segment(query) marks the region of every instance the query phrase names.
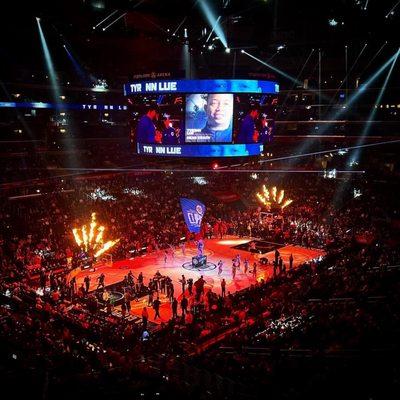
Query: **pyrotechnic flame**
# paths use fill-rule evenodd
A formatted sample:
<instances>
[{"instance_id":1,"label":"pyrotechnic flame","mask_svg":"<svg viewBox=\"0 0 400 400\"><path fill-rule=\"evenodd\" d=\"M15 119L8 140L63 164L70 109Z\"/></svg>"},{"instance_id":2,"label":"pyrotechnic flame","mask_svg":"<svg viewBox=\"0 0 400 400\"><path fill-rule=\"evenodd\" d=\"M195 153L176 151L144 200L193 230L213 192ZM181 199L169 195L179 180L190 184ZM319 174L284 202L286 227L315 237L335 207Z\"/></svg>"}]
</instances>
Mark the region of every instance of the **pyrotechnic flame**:
<instances>
[{"instance_id":1,"label":"pyrotechnic flame","mask_svg":"<svg viewBox=\"0 0 400 400\"><path fill-rule=\"evenodd\" d=\"M85 225L83 226L82 227L82 235L85 248L86 252L88 249L88 237L86 229L86 225Z\"/></svg>"},{"instance_id":2,"label":"pyrotechnic flame","mask_svg":"<svg viewBox=\"0 0 400 400\"><path fill-rule=\"evenodd\" d=\"M96 223L96 213L91 213L92 221L90 224L89 241L89 245L91 245L94 235L94 228L95 228L97 224Z\"/></svg>"},{"instance_id":3,"label":"pyrotechnic flame","mask_svg":"<svg viewBox=\"0 0 400 400\"><path fill-rule=\"evenodd\" d=\"M277 189L275 185L272 189L272 193L273 201L276 202L276 199Z\"/></svg>"},{"instance_id":4,"label":"pyrotechnic flame","mask_svg":"<svg viewBox=\"0 0 400 400\"><path fill-rule=\"evenodd\" d=\"M103 243L103 234L105 230L105 228L104 226L100 226L98 229L99 232L96 237L95 242L94 248L95 248Z\"/></svg>"},{"instance_id":5,"label":"pyrotechnic flame","mask_svg":"<svg viewBox=\"0 0 400 400\"><path fill-rule=\"evenodd\" d=\"M266 206L269 207L273 204L280 205L282 210L293 202L293 200L289 199L285 199L285 191L280 189L278 197L277 195L278 191L278 190L276 186L272 187L270 191L264 184L262 188L263 193L257 192L256 196L261 203Z\"/></svg>"},{"instance_id":6,"label":"pyrotechnic flame","mask_svg":"<svg viewBox=\"0 0 400 400\"><path fill-rule=\"evenodd\" d=\"M281 190L278 197L278 204L281 204L284 197L284 190Z\"/></svg>"},{"instance_id":7,"label":"pyrotechnic flame","mask_svg":"<svg viewBox=\"0 0 400 400\"><path fill-rule=\"evenodd\" d=\"M289 205L294 201L290 199L287 199L282 206L282 210L283 209Z\"/></svg>"},{"instance_id":8,"label":"pyrotechnic flame","mask_svg":"<svg viewBox=\"0 0 400 400\"><path fill-rule=\"evenodd\" d=\"M117 243L118 243L120 239L116 239L118 240L110 241L106 242L101 249L96 252L94 256L95 257L97 258L99 256L112 247Z\"/></svg>"},{"instance_id":9,"label":"pyrotechnic flame","mask_svg":"<svg viewBox=\"0 0 400 400\"><path fill-rule=\"evenodd\" d=\"M271 200L270 199L270 195L269 191L265 186L264 184L263 187L264 195L267 201Z\"/></svg>"},{"instance_id":10,"label":"pyrotechnic flame","mask_svg":"<svg viewBox=\"0 0 400 400\"><path fill-rule=\"evenodd\" d=\"M82 242L83 243L80 237L79 238L78 229L76 228L73 229L73 234L76 242L78 246L81 246Z\"/></svg>"},{"instance_id":11,"label":"pyrotechnic flame","mask_svg":"<svg viewBox=\"0 0 400 400\"><path fill-rule=\"evenodd\" d=\"M97 250L93 257L97 257L99 256L114 246L121 239L111 240L103 244L103 236L106 228L103 226L97 226L96 217L96 213L91 213L91 220L89 234L87 232L87 228L85 224L81 228L81 237L77 228L72 229L75 241L79 247L84 246L85 251L92 250Z\"/></svg>"}]
</instances>

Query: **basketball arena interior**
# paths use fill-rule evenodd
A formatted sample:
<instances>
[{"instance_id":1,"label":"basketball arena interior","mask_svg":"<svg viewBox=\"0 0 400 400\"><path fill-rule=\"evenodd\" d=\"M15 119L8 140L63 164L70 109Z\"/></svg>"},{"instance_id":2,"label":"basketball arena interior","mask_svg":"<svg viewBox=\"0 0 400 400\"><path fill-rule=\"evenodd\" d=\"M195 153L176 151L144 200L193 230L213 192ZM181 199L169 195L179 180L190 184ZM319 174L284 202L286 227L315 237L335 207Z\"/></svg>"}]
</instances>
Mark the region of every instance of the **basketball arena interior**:
<instances>
[{"instance_id":1,"label":"basketball arena interior","mask_svg":"<svg viewBox=\"0 0 400 400\"><path fill-rule=\"evenodd\" d=\"M41 0L29 2L4 2L0 16L0 379L3 398L52 400L93 399L229 399L250 400L325 399L384 400L400 397L400 216L399 212L400 86L400 2L396 0L247 0Z\"/></svg>"}]
</instances>

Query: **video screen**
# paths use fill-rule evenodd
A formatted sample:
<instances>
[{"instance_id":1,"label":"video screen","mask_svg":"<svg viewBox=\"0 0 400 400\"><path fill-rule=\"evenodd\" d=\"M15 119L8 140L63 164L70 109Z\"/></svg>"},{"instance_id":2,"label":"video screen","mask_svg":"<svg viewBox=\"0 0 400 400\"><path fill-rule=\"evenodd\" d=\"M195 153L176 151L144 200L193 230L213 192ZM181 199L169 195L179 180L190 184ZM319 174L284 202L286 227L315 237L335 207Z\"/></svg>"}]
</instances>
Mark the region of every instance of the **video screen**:
<instances>
[{"instance_id":1,"label":"video screen","mask_svg":"<svg viewBox=\"0 0 400 400\"><path fill-rule=\"evenodd\" d=\"M158 104L154 100L151 104L157 104L152 111L150 105L135 105L134 122L134 133L137 143L174 145L218 143L223 144L250 144L271 142L275 128L276 97L270 95L260 96L225 94L214 93L210 94L189 94L185 96L169 96L165 98L158 98ZM248 106L252 101L255 106Z\"/></svg>"},{"instance_id":2,"label":"video screen","mask_svg":"<svg viewBox=\"0 0 400 400\"><path fill-rule=\"evenodd\" d=\"M246 87L240 88L237 81L211 81L206 81L208 85L201 81L178 81L177 84L191 85L189 93L172 93L172 89L165 93L159 93L166 88L164 83L160 86L143 83L138 90L134 84L135 93L128 97L132 117L130 121L131 127L131 141L133 149L139 154L167 156L196 157L229 157L259 155L264 151L273 140L275 128L275 116L277 109L277 86L265 87L258 81L258 87L248 89L249 81L239 81ZM229 82L238 90L255 90L251 93L241 93L229 92ZM256 88L262 88L261 92L256 92ZM224 86L228 91L220 90Z\"/></svg>"},{"instance_id":3,"label":"video screen","mask_svg":"<svg viewBox=\"0 0 400 400\"><path fill-rule=\"evenodd\" d=\"M208 94L191 94L186 96L185 119L185 143L232 143L234 98L233 94L219 93L210 93Z\"/></svg>"}]
</instances>

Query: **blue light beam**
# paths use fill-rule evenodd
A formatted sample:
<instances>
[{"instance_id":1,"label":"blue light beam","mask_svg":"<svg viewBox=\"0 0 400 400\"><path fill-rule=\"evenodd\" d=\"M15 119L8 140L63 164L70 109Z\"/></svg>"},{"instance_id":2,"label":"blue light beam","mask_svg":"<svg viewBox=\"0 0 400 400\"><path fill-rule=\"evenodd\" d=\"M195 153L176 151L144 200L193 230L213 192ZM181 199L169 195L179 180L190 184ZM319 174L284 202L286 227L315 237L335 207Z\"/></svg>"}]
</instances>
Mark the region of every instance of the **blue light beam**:
<instances>
[{"instance_id":1,"label":"blue light beam","mask_svg":"<svg viewBox=\"0 0 400 400\"><path fill-rule=\"evenodd\" d=\"M202 11L209 24L212 29L217 35L219 39L225 48L229 47L228 46L226 37L219 22L220 16L218 19L216 16L209 3L205 0L200 0L199 2Z\"/></svg>"},{"instance_id":2,"label":"blue light beam","mask_svg":"<svg viewBox=\"0 0 400 400\"><path fill-rule=\"evenodd\" d=\"M60 93L61 95L60 87L58 83L58 77L56 72L54 66L47 44L40 22L40 18L36 17L41 43L47 70L50 78L54 100L56 106L56 110L60 108Z\"/></svg>"}]
</instances>

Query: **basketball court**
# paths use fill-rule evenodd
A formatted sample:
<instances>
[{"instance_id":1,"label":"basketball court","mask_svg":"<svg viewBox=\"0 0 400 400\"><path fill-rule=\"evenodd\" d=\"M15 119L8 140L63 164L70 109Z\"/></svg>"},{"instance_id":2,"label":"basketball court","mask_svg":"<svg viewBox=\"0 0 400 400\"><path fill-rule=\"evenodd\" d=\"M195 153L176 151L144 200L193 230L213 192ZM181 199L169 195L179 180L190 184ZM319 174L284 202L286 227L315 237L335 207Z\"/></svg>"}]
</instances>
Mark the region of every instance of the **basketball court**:
<instances>
[{"instance_id":1,"label":"basketball court","mask_svg":"<svg viewBox=\"0 0 400 400\"><path fill-rule=\"evenodd\" d=\"M250 272L254 261L259 261L263 258L267 258L270 263L274 260L274 253L277 248L288 270L289 264L289 258L292 253L294 259L293 263L294 269L300 264L324 255L324 251L317 249L310 249L297 246L277 244L248 238L227 237L222 239L211 239L205 240L204 254L207 258L208 264L206 269L202 270L188 269L184 266L191 264L192 258L197 255L197 248L195 244L187 244L184 254L181 248L176 248L173 255L170 250L165 263L165 251L162 250L134 258L114 262L110 265L99 265L95 271L84 270L79 272L76 277L78 288L87 274L91 277L90 292L97 288L97 278L101 273L105 274L105 285L109 286L119 282L131 271L136 278L141 271L143 275L145 286L157 271L171 278L174 285L175 297L180 300L182 293L180 281L182 273L186 279L191 278L195 281L202 275L206 282L205 290L211 290L217 294L221 293L221 281L224 277L226 284L226 293L233 293L245 289L260 279L269 280L273 274L273 268L271 264L265 265L258 263L256 276L251 272L244 273L244 260L248 259ZM160 294L161 307L160 312L162 319L154 321L154 310L149 306L149 320L156 323L167 322L171 316L171 305L165 295ZM131 301L131 313L140 317L143 306L147 306L147 295L138 301ZM232 259L239 253L241 260L241 265L233 280L232 273ZM223 263L223 270L219 276L217 265L220 259ZM256 244L251 245L256 240Z\"/></svg>"}]
</instances>

